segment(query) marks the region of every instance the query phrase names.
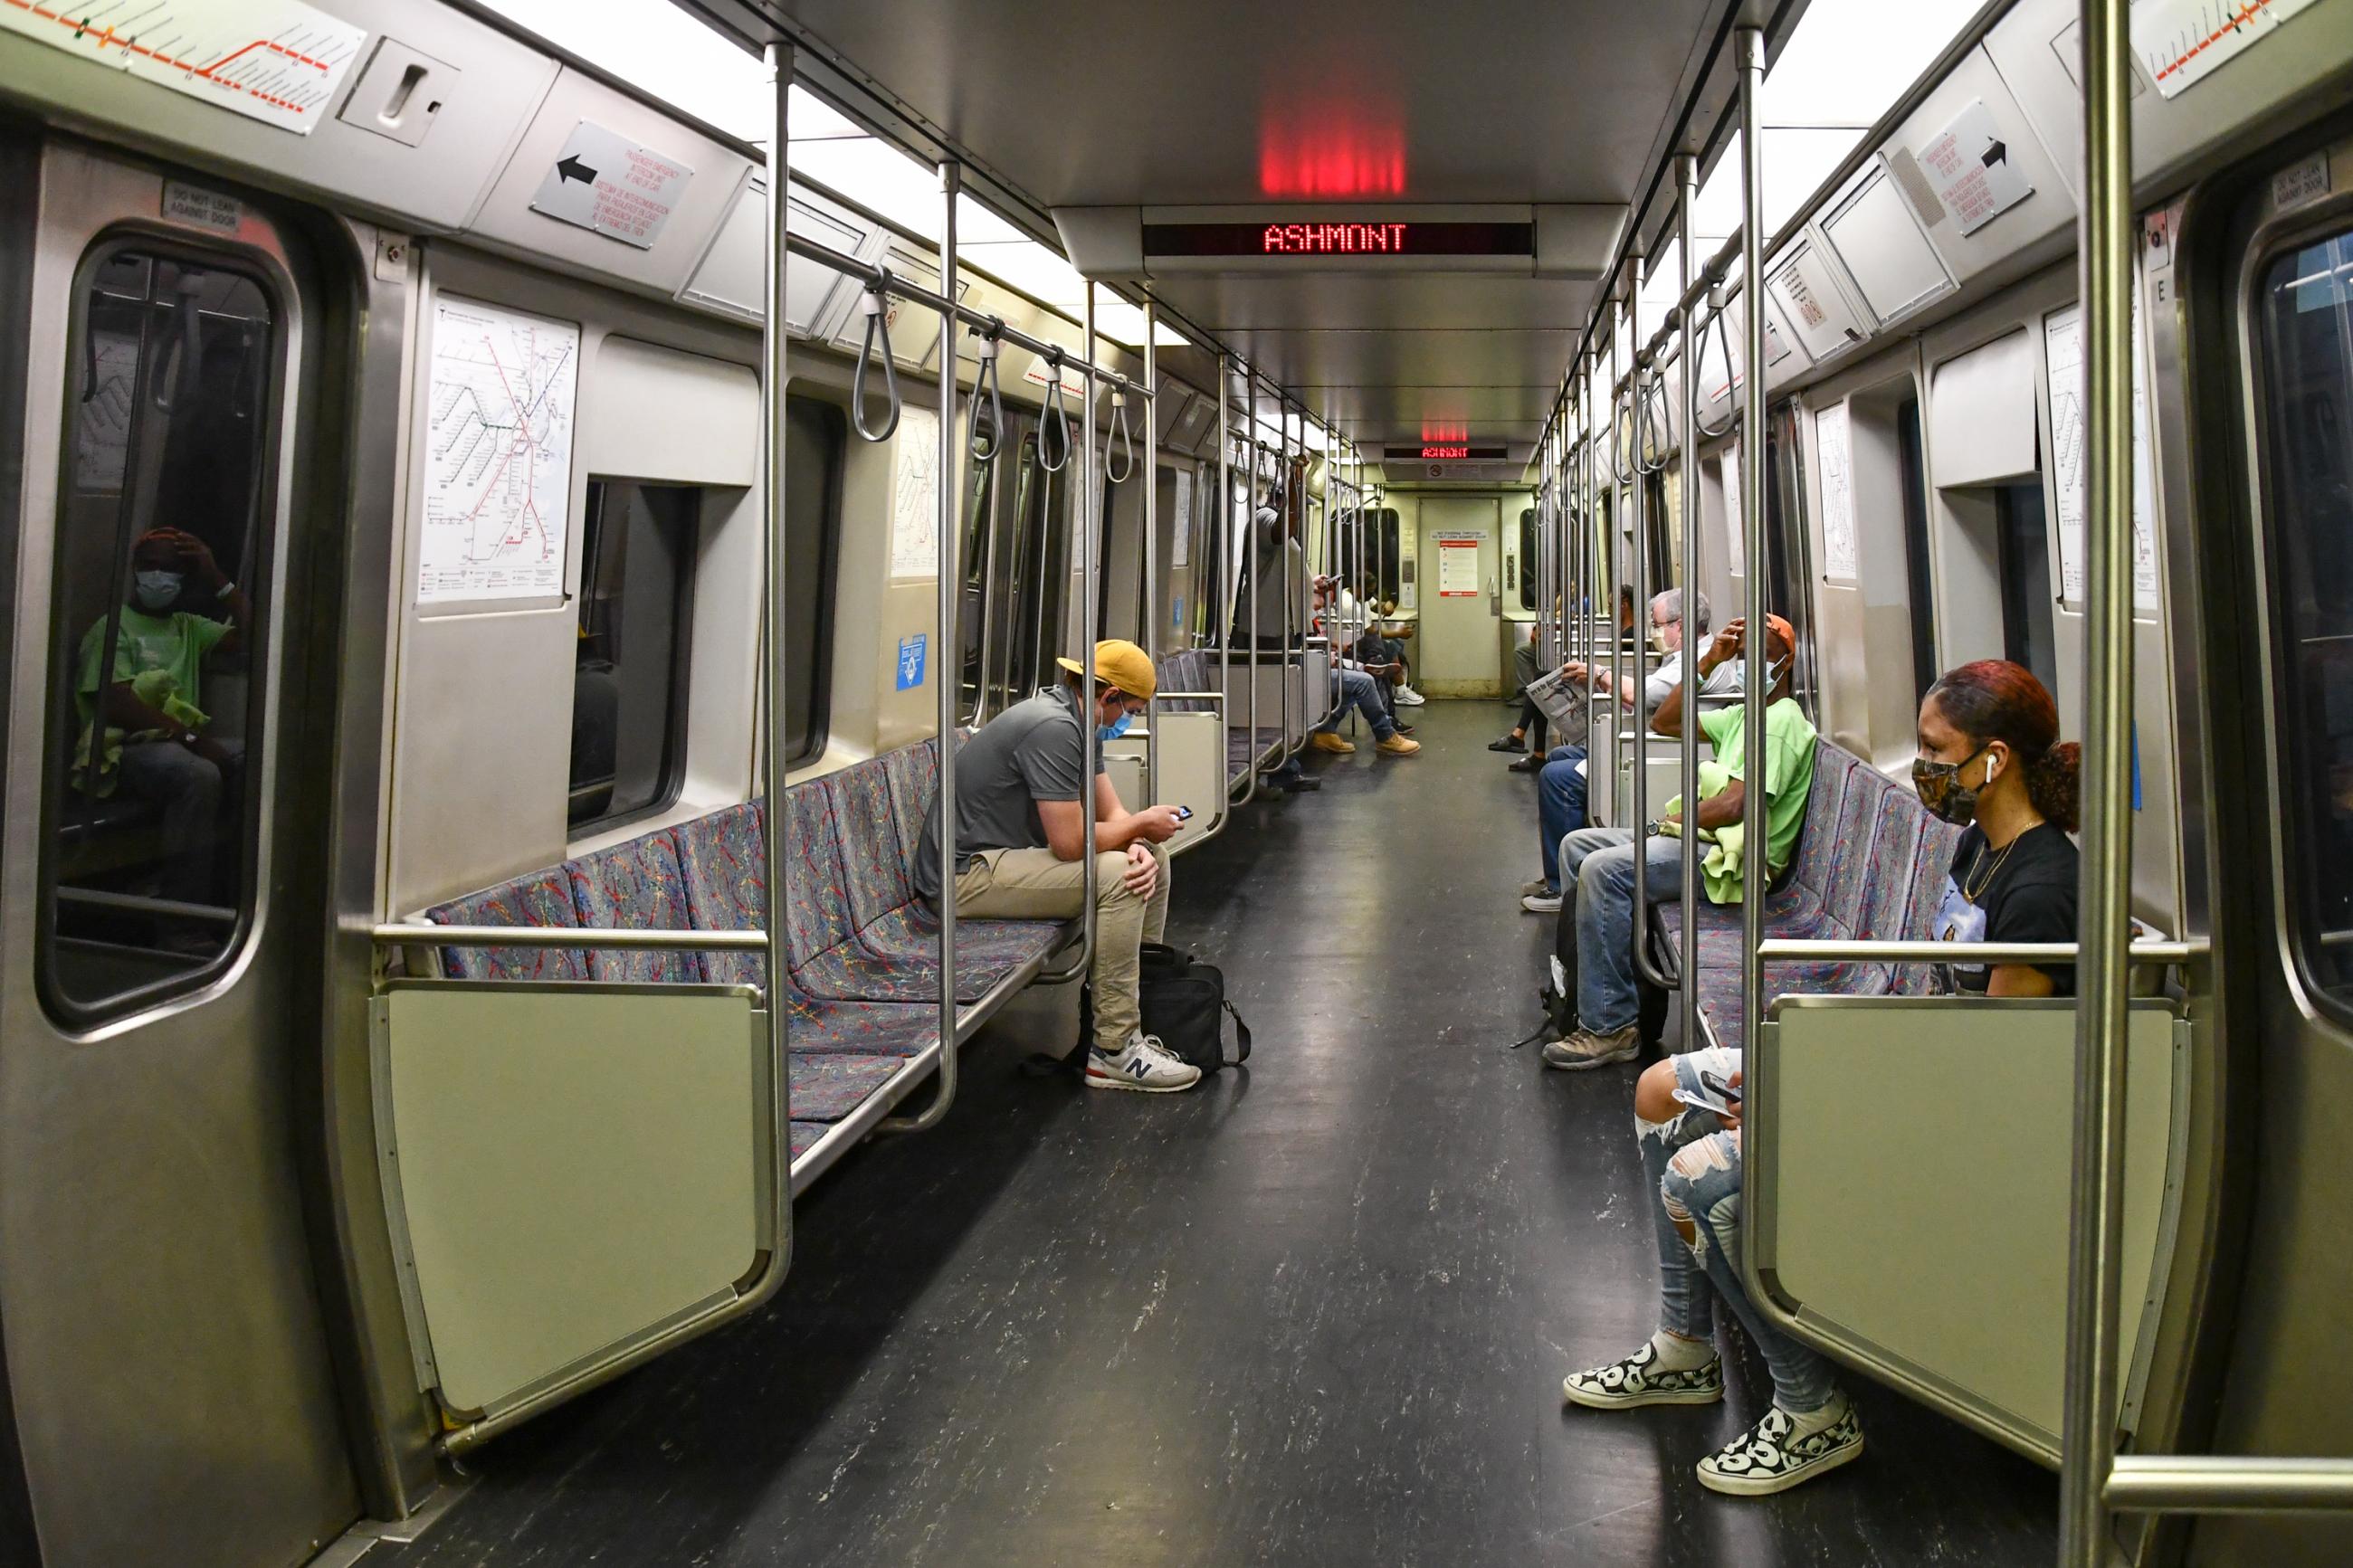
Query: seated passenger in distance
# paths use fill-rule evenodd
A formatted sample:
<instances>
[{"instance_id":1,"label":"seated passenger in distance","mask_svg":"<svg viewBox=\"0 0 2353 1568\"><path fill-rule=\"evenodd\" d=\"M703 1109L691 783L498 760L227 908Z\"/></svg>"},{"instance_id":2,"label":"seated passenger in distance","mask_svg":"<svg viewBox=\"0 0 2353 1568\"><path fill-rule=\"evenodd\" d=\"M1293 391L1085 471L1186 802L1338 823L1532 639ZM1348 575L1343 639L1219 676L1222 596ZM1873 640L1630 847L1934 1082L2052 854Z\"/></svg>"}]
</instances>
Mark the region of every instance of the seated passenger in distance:
<instances>
[{"instance_id":1,"label":"seated passenger in distance","mask_svg":"<svg viewBox=\"0 0 2353 1568\"><path fill-rule=\"evenodd\" d=\"M1638 861L1647 867L1648 897L1662 903L1680 900L1684 839L1680 808L1639 844L1630 829L1588 827L1568 834L1560 845L1558 866L1563 897L1555 944L1562 996L1575 998L1577 1026L1544 1045L1546 1065L1577 1070L1632 1059L1640 1049L1639 1003L1631 952L1633 879ZM1769 880L1788 866L1801 830L1813 772L1815 731L1788 688L1795 637L1786 620L1768 616L1766 635L1768 684L1766 710L1766 873ZM1753 850L1739 841L1745 798L1745 710L1736 704L1701 714L1699 721L1714 751L1710 776L1721 775L1721 787L1703 796L1690 820L1706 837L1706 889L1715 902L1738 902L1743 868L1753 862ZM1669 687L1652 718L1652 730L1662 736L1681 735L1683 688ZM1711 668L1738 656L1745 641L1746 624L1737 618L1722 629L1708 651Z\"/></svg>"},{"instance_id":2,"label":"seated passenger in distance","mask_svg":"<svg viewBox=\"0 0 2353 1568\"><path fill-rule=\"evenodd\" d=\"M1350 668L1360 668L1373 679L1381 708L1399 734L1411 735L1415 726L1400 718L1398 710L1405 669L1398 644L1364 628L1364 612L1334 576L1321 575L1314 580L1314 616L1311 624L1318 635L1327 637L1335 671ZM1349 708L1344 688L1338 711L1345 713Z\"/></svg>"},{"instance_id":3,"label":"seated passenger in distance","mask_svg":"<svg viewBox=\"0 0 2353 1568\"><path fill-rule=\"evenodd\" d=\"M1518 752L1527 751L1527 738L1533 733L1535 752L1542 754L1546 723L1542 712L1525 698L1525 688L1538 677L1540 658L1533 634L1514 649L1513 694L1523 697L1521 718L1512 730L1488 746L1491 751ZM1630 585L1620 584L1618 600L1618 631L1620 641L1628 645L1630 653L1634 616L1634 596ZM1509 765L1513 772L1534 772L1543 764L1534 757L1523 757ZM1588 601L1579 596L1578 614L1587 612Z\"/></svg>"},{"instance_id":4,"label":"seated passenger in distance","mask_svg":"<svg viewBox=\"0 0 2353 1568\"><path fill-rule=\"evenodd\" d=\"M1083 699L1084 670L1074 659L1058 658L1063 680L997 715L960 747L956 754L956 907L962 917L1026 920L1071 919L1081 915L1083 887L1082 723L1092 723L1102 740L1116 739L1157 688L1153 662L1134 642L1108 639L1096 645L1093 700ZM1178 830L1176 808L1163 804L1128 814L1106 775L1099 751L1092 787L1095 802L1096 938L1091 975L1095 1034L1083 1075L1089 1088L1170 1092L1190 1088L1201 1075L1142 1031L1138 998L1140 942L1162 940L1170 887L1166 852L1157 847ZM935 792L914 867L917 889L939 906L940 801Z\"/></svg>"},{"instance_id":5,"label":"seated passenger in distance","mask_svg":"<svg viewBox=\"0 0 2353 1568\"><path fill-rule=\"evenodd\" d=\"M239 780L243 742L214 736L203 705L202 671L208 655L237 650L251 609L244 593L227 580L204 542L178 529L164 528L143 534L133 545L131 595L119 611L93 621L79 644L76 693L82 729L76 760L77 784L101 796L118 787L160 806L165 860L157 891L164 898L200 905L216 901L213 844L221 804ZM111 669L100 679L111 626L113 643Z\"/></svg>"},{"instance_id":6,"label":"seated passenger in distance","mask_svg":"<svg viewBox=\"0 0 2353 1568\"><path fill-rule=\"evenodd\" d=\"M1566 745L1556 748L1542 761L1538 784L1539 847L1543 876L1521 889L1521 908L1532 913L1557 913L1561 907L1558 849L1566 835L1587 826L1587 752L1582 747ZM1640 689L1645 713L1655 713L1670 690L1681 690L1685 637L1684 595L1682 589L1671 589L1654 596L1651 604L1651 646L1667 656ZM1702 649L1697 661L1704 697L1739 693L1744 662L1734 657L1719 656L1713 646ZM1694 630L1705 637L1713 623L1705 594L1694 591L1690 600ZM1567 679L1579 681L1604 672L1590 671L1582 661L1570 660L1562 668ZM1630 676L1620 680L1620 703L1631 707L1636 685Z\"/></svg>"},{"instance_id":7,"label":"seated passenger in distance","mask_svg":"<svg viewBox=\"0 0 2353 1568\"><path fill-rule=\"evenodd\" d=\"M1293 529L1286 526L1279 493L1271 503L1259 505L1252 516L1253 552L1246 563L1236 597L1235 645L1263 652L1289 653L1303 647L1303 632L1312 616L1312 581L1305 569L1304 553ZM1294 794L1321 788L1321 780L1305 773L1297 756L1287 754L1278 769L1262 775L1268 784ZM1241 617L1250 616L1254 592L1256 616L1246 630ZM1296 596L1286 610L1286 584Z\"/></svg>"},{"instance_id":8,"label":"seated passenger in distance","mask_svg":"<svg viewBox=\"0 0 2353 1568\"><path fill-rule=\"evenodd\" d=\"M1367 665L1364 658L1377 645L1384 655L1388 650L1378 638L1357 638L1353 649L1342 639L1335 639L1331 651L1340 689L1340 701L1331 716L1308 732L1308 745L1336 755L1353 753L1357 748L1337 733L1342 721L1352 711L1361 714L1372 728L1378 752L1393 755L1411 755L1420 751L1420 744L1404 733L1412 727L1399 721L1386 697L1385 685L1402 679L1403 665L1394 660ZM1332 578L1318 578L1319 597L1329 594L1335 585Z\"/></svg>"},{"instance_id":9,"label":"seated passenger in distance","mask_svg":"<svg viewBox=\"0 0 2353 1568\"><path fill-rule=\"evenodd\" d=\"M1859 1421L1825 1361L1758 1317L1740 1281L1739 1208L1743 1171L1740 1127L1741 1052L1715 1047L1653 1063L1637 1081L1635 1113L1662 1278L1660 1328L1648 1342L1620 1362L1569 1374L1563 1386L1569 1403L1598 1409L1712 1403L1723 1397L1722 1366L1713 1345L1712 1297L1721 1296L1757 1343L1775 1383L1774 1405L1755 1426L1697 1467L1704 1486L1740 1496L1782 1491L1858 1457L1864 1442ZM2045 942L2075 940L2076 851L2067 835L2077 825L2078 748L2056 742L2056 706L2037 679L2017 664L1983 660L1947 673L1920 706L1915 781L1924 805L1945 820L1968 826L1950 863L1937 932L1952 941ZM1957 989L1999 996L2072 994L2073 966L1951 966L1947 976Z\"/></svg>"},{"instance_id":10,"label":"seated passenger in distance","mask_svg":"<svg viewBox=\"0 0 2353 1568\"><path fill-rule=\"evenodd\" d=\"M1397 706L1422 706L1426 699L1410 688L1405 657L1405 642L1413 636L1413 625L1388 617L1394 607L1377 603L1371 573L1363 574L1355 591L1345 585L1337 585L1335 647L1353 649L1353 656L1370 670L1391 664L1397 667L1396 677L1384 682L1384 694L1393 716Z\"/></svg>"}]
</instances>

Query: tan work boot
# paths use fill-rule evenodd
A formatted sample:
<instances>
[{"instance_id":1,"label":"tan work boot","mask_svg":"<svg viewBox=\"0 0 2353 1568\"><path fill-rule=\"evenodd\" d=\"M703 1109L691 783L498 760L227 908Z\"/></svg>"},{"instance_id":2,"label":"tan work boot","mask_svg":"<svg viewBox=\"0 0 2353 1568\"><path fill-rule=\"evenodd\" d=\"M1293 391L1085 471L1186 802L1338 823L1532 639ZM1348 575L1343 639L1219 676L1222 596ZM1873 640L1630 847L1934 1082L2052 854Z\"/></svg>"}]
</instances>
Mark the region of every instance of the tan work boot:
<instances>
[{"instance_id":1,"label":"tan work boot","mask_svg":"<svg viewBox=\"0 0 2353 1568\"><path fill-rule=\"evenodd\" d=\"M1336 754L1353 754L1357 747L1334 731L1311 731L1308 743L1315 749Z\"/></svg>"},{"instance_id":2,"label":"tan work boot","mask_svg":"<svg viewBox=\"0 0 2353 1568\"><path fill-rule=\"evenodd\" d=\"M1409 756L1417 753L1422 749L1420 742L1404 736L1394 734L1388 738L1378 742L1376 748L1379 752L1399 756Z\"/></svg>"}]
</instances>

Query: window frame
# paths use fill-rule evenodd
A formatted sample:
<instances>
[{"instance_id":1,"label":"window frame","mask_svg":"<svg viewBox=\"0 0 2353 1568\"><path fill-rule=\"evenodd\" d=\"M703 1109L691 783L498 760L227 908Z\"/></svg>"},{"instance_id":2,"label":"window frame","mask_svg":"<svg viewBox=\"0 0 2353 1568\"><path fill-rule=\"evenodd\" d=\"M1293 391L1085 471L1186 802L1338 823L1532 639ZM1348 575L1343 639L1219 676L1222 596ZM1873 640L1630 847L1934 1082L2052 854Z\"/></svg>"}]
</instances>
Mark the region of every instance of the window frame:
<instances>
[{"instance_id":1,"label":"window frame","mask_svg":"<svg viewBox=\"0 0 2353 1568\"><path fill-rule=\"evenodd\" d=\"M2338 1028L2353 1028L2353 994L2324 974L2326 921L2317 899L2318 842L2310 772L2299 750L2305 683L2298 671L2294 607L2288 603L2281 503L2280 401L2272 380L2280 362L2264 295L2264 279L2284 259L2331 239L2353 237L2353 208L2335 201L2297 217L2304 220L2257 237L2242 267L2239 312L2246 377L2247 456L2253 471L2257 570L2255 599L2262 620L2263 754L2273 793L2270 813L2276 908L2288 972L2308 1005ZM2348 377L2353 377L2353 354L2348 354Z\"/></svg>"},{"instance_id":2,"label":"window frame","mask_svg":"<svg viewBox=\"0 0 2353 1568\"><path fill-rule=\"evenodd\" d=\"M204 991L219 982L252 949L266 914L264 812L281 666L275 642L280 568L289 521L284 515L289 446L287 414L300 321L300 292L272 256L240 247L210 245L180 234L118 222L91 236L69 277L65 379L55 388L61 414L56 454L57 501L49 518L47 605L37 612L47 620L46 667L49 689L43 694L33 966L36 994L46 1015L64 1027L86 1033ZM79 727L70 692L59 702L58 682L72 685L79 662L78 639L60 593L69 578L63 503L73 491L77 392L90 347L90 298L99 269L114 258L130 253L237 273L260 291L270 311L263 359L269 377L253 455L255 471L247 521L254 542L254 558L237 566L254 609L252 626L240 627L248 648L248 692L242 740L246 757L238 814L238 903L236 919L218 952L178 974L164 976L91 1000L69 995L59 981L58 956L62 812L70 789L56 787ZM125 578L116 577L109 591L119 600ZM116 574L127 571L128 557L112 564Z\"/></svg>"},{"instance_id":3,"label":"window frame","mask_svg":"<svg viewBox=\"0 0 2353 1568\"><path fill-rule=\"evenodd\" d=\"M661 774L653 796L645 804L575 820L570 817L567 788L566 837L575 842L669 811L682 795L689 770L689 707L691 699L696 593L708 501L708 486L591 473L585 481L580 585L574 615L575 628L590 600L596 566L589 546L604 540L605 507L611 504L609 490L616 488L686 493L693 497L691 516L685 525L673 595L672 654ZM575 690L579 665L575 658Z\"/></svg>"}]
</instances>

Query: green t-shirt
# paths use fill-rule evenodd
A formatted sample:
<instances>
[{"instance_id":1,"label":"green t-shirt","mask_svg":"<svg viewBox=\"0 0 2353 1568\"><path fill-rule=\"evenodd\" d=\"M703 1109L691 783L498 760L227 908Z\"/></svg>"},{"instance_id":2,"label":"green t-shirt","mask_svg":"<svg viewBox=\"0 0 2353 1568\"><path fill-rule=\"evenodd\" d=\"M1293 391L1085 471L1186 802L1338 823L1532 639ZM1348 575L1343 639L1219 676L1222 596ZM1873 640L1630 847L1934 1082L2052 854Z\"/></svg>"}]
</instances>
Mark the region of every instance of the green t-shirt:
<instances>
[{"instance_id":1,"label":"green t-shirt","mask_svg":"<svg viewBox=\"0 0 2353 1568\"><path fill-rule=\"evenodd\" d=\"M194 709L202 710L200 675L203 658L233 632L230 624L183 611L158 617L127 605L121 609L111 683L133 682L142 685L142 698L159 709L164 705L153 693L160 683L140 679L159 670L169 680L169 693ZM107 629L107 620L102 616L91 626L80 643L77 692L85 726L94 716Z\"/></svg>"},{"instance_id":2,"label":"green t-shirt","mask_svg":"<svg viewBox=\"0 0 2353 1568\"><path fill-rule=\"evenodd\" d=\"M1802 830L1814 767L1817 732L1795 699L1784 698L1766 707L1766 816L1768 875L1777 875L1788 866ZM1715 748L1715 759L1734 779L1745 776L1745 704L1736 704L1700 715L1702 730Z\"/></svg>"}]
</instances>

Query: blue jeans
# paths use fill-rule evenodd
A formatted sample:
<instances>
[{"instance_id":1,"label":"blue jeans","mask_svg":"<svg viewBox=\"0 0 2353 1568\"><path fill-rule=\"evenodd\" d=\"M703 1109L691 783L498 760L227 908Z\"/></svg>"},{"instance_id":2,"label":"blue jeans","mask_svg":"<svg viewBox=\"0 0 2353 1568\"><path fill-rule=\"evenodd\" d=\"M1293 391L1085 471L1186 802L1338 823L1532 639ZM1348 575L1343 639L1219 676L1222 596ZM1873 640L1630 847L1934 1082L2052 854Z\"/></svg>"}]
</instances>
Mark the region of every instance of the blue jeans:
<instances>
[{"instance_id":1,"label":"blue jeans","mask_svg":"<svg viewBox=\"0 0 2353 1568\"><path fill-rule=\"evenodd\" d=\"M1574 921L1578 1020L1582 1026L1597 1034L1610 1034L1638 1022L1639 1002L1631 953L1633 879L1638 851L1631 830L1603 827L1572 831L1560 843L1558 872L1564 902L1559 920ZM1680 900L1682 839L1653 836L1640 851L1647 860L1647 894L1656 903Z\"/></svg>"},{"instance_id":2,"label":"blue jeans","mask_svg":"<svg viewBox=\"0 0 2353 1568\"><path fill-rule=\"evenodd\" d=\"M1824 1358L1791 1339L1758 1314L1740 1281L1739 1216L1743 1172L1740 1141L1710 1112L1694 1107L1666 1124L1637 1121L1638 1142L1654 1200L1651 1205L1661 1274L1661 1326L1672 1334L1704 1342L1713 1339L1713 1302L1719 1297L1732 1309L1766 1363L1773 1381L1777 1405L1795 1415L1822 1409L1835 1395L1834 1370ZM1686 1244L1677 1228L1678 1219L1691 1226L1694 1240Z\"/></svg>"},{"instance_id":3,"label":"blue jeans","mask_svg":"<svg viewBox=\"0 0 2353 1568\"><path fill-rule=\"evenodd\" d=\"M1330 720L1316 727L1314 732L1335 733L1351 708L1361 713L1370 725L1377 741L1386 741L1395 734L1395 726L1384 706L1378 683L1370 675L1359 670L1344 669L1339 672L1342 693L1340 706Z\"/></svg>"},{"instance_id":4,"label":"blue jeans","mask_svg":"<svg viewBox=\"0 0 2353 1568\"><path fill-rule=\"evenodd\" d=\"M220 742L230 765L225 770L173 741L148 741L125 744L120 762L120 780L125 791L160 805L163 855L160 891L164 898L197 904L212 904L218 896L214 886L216 838L224 800L234 800L244 752L242 742Z\"/></svg>"},{"instance_id":5,"label":"blue jeans","mask_svg":"<svg viewBox=\"0 0 2353 1568\"><path fill-rule=\"evenodd\" d=\"M1538 790L1540 848L1545 882L1551 890L1559 891L1558 850L1563 837L1588 826L1587 805L1588 781L1580 768L1588 753L1581 748L1566 744L1551 751L1539 774Z\"/></svg>"}]
</instances>

